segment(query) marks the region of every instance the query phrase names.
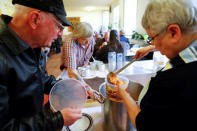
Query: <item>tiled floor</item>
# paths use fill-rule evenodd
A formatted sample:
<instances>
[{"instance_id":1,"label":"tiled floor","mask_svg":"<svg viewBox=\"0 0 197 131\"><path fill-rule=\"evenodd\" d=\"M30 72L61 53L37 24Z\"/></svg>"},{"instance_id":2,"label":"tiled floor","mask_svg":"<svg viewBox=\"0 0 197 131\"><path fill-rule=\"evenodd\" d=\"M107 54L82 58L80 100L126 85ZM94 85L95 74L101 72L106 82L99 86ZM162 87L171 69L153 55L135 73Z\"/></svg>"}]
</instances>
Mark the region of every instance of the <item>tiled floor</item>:
<instances>
[{"instance_id":1,"label":"tiled floor","mask_svg":"<svg viewBox=\"0 0 197 131\"><path fill-rule=\"evenodd\" d=\"M47 66L46 64L47 71L49 75L53 75L57 78L61 72L59 68L61 63L61 54L59 54L51 53L50 56L47 61Z\"/></svg>"},{"instance_id":2,"label":"tiled floor","mask_svg":"<svg viewBox=\"0 0 197 131\"><path fill-rule=\"evenodd\" d=\"M50 53L50 56L47 61L46 68L49 75L53 75L57 78L61 72L59 68L61 60L61 54ZM49 96L48 95L44 95L44 104L46 104L48 102L49 98Z\"/></svg>"}]
</instances>

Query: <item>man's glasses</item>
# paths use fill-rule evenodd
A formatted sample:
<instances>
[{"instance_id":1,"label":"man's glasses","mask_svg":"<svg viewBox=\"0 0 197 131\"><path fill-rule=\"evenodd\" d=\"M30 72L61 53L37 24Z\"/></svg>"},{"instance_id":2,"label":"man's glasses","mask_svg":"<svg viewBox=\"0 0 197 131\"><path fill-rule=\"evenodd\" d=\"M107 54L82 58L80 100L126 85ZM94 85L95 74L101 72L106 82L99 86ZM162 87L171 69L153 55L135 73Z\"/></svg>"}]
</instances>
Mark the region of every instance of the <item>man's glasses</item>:
<instances>
[{"instance_id":1,"label":"man's glasses","mask_svg":"<svg viewBox=\"0 0 197 131\"><path fill-rule=\"evenodd\" d=\"M63 31L65 27L66 26L61 25L63 24L61 23L53 16L51 16L51 17L56 24L60 31Z\"/></svg>"}]
</instances>

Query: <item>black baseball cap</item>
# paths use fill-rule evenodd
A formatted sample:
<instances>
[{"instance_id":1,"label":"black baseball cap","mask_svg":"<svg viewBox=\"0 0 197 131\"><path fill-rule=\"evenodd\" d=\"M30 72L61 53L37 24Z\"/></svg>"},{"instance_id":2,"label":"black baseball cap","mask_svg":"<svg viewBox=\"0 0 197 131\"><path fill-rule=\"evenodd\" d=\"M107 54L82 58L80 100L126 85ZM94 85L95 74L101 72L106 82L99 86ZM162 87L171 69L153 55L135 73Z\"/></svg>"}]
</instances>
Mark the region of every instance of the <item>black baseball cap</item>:
<instances>
[{"instance_id":1,"label":"black baseball cap","mask_svg":"<svg viewBox=\"0 0 197 131\"><path fill-rule=\"evenodd\" d=\"M61 20L64 26L70 26L72 25L66 18L67 15L65 9L64 10L64 5L62 0L13 0L12 2L13 4L17 4L33 8L43 11L52 13L53 14Z\"/></svg>"}]
</instances>

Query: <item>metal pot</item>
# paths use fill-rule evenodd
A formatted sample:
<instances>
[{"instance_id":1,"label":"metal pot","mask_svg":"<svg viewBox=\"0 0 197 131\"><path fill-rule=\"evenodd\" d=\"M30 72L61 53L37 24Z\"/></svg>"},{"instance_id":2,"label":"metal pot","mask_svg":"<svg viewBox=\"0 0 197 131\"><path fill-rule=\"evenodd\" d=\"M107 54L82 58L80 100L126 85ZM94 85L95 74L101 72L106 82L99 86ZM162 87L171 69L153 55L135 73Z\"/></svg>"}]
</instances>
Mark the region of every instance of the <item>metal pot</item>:
<instances>
[{"instance_id":1,"label":"metal pot","mask_svg":"<svg viewBox=\"0 0 197 131\"><path fill-rule=\"evenodd\" d=\"M105 102L103 105L103 114L104 112L103 119L103 127L104 131L134 131L137 129L135 129L130 121L129 116L127 112L127 110L124 104L121 102L114 101L107 99L106 93L106 89L105 84L106 84L105 82L101 84L99 88L100 93L104 96L105 100ZM128 87L128 91L130 94L134 99L135 100L137 100L140 92L142 88L142 85L138 84L139 83L131 82L131 80Z\"/></svg>"}]
</instances>

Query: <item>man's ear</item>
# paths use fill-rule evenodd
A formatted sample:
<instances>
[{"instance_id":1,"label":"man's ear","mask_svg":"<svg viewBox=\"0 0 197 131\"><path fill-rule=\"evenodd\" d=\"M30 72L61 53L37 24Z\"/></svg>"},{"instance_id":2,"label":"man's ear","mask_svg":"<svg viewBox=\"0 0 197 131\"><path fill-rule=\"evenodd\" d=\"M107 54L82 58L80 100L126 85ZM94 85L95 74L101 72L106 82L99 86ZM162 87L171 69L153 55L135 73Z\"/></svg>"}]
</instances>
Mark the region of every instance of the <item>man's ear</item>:
<instances>
[{"instance_id":1,"label":"man's ear","mask_svg":"<svg viewBox=\"0 0 197 131\"><path fill-rule=\"evenodd\" d=\"M28 18L28 22L32 29L36 29L37 27L40 23L41 22L40 19L41 16L39 15L41 15L40 12L36 11L33 11L29 13Z\"/></svg>"},{"instance_id":2,"label":"man's ear","mask_svg":"<svg viewBox=\"0 0 197 131\"><path fill-rule=\"evenodd\" d=\"M171 38L169 39L173 41L173 43L176 43L180 40L181 36L181 30L179 26L180 25L174 24L170 24L172 25L169 25L166 32L170 35L167 36Z\"/></svg>"}]
</instances>

